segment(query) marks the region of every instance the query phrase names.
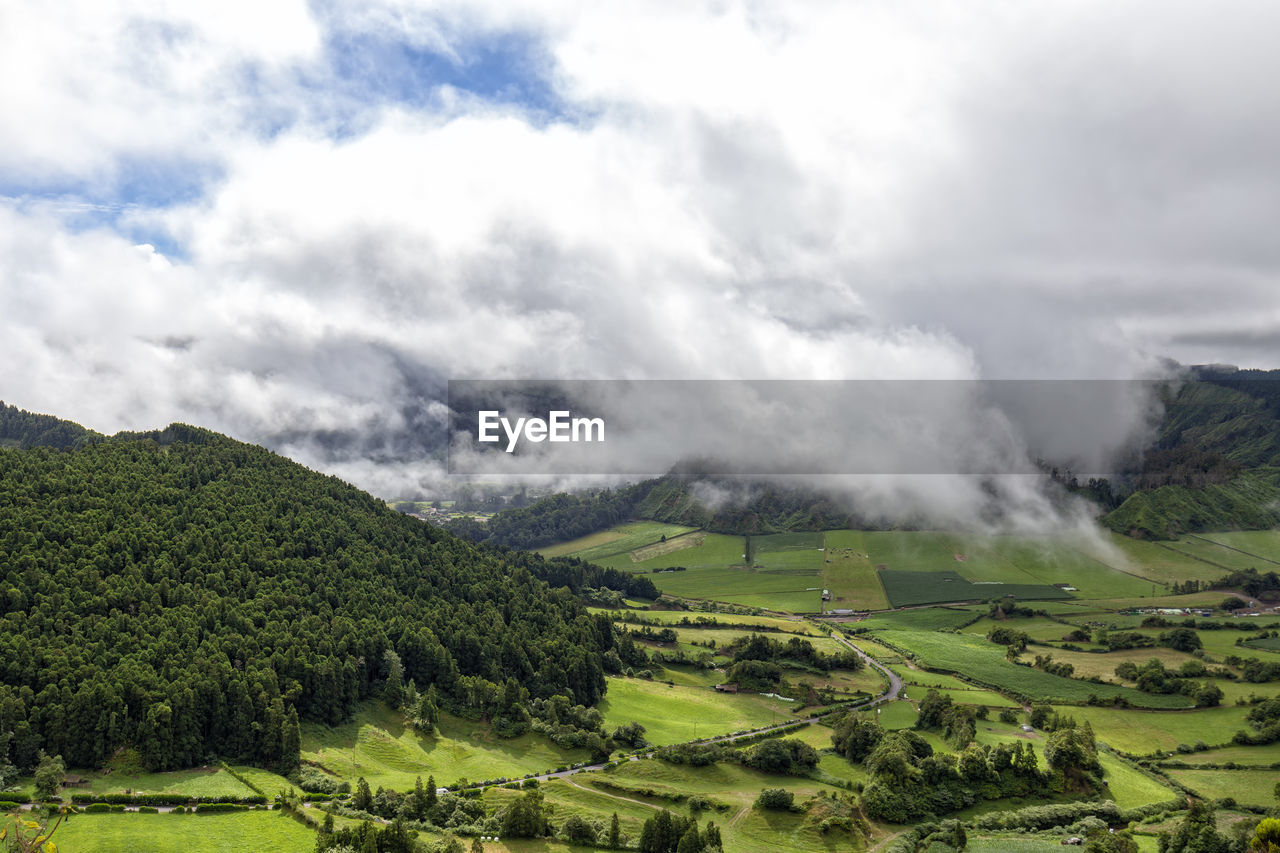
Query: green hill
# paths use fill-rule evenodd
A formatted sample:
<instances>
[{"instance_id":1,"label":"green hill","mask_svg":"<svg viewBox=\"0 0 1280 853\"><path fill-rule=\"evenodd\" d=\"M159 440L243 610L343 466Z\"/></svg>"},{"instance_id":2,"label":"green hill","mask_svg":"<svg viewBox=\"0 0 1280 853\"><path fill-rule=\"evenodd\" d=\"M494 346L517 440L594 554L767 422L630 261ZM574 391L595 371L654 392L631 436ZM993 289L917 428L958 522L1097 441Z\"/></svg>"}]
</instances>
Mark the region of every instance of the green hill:
<instances>
[{"instance_id":1,"label":"green hill","mask_svg":"<svg viewBox=\"0 0 1280 853\"><path fill-rule=\"evenodd\" d=\"M201 765L215 758L281 768L297 765L299 718L333 725L347 718L361 700L409 682L437 688L441 706L461 716L519 721L532 700L565 693L574 703L595 704L606 690L602 660L615 641L608 620L592 616L573 596L550 588L582 582L582 564L488 551L385 507L382 502L333 477L318 474L273 453L189 425L95 441L64 426L5 410L19 446L53 434L52 446L0 450L0 760L29 771L41 749L79 767L98 767L121 747L135 747L149 770Z\"/></svg>"}]
</instances>

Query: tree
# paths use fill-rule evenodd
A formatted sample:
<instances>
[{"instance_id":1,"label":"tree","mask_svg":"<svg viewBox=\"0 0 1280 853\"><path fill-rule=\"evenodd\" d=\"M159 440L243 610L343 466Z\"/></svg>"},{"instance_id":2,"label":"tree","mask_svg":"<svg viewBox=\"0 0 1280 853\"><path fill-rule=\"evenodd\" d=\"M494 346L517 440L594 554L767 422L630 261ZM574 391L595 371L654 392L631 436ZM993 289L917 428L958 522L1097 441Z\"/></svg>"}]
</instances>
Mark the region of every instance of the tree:
<instances>
[{"instance_id":1,"label":"tree","mask_svg":"<svg viewBox=\"0 0 1280 853\"><path fill-rule=\"evenodd\" d=\"M1249 853L1280 853L1280 819L1265 818L1257 826L1248 847Z\"/></svg>"},{"instance_id":2,"label":"tree","mask_svg":"<svg viewBox=\"0 0 1280 853\"><path fill-rule=\"evenodd\" d=\"M609 832L608 840L610 848L619 848L621 841L620 821L618 815L615 811L612 815Z\"/></svg>"},{"instance_id":3,"label":"tree","mask_svg":"<svg viewBox=\"0 0 1280 853\"><path fill-rule=\"evenodd\" d=\"M699 833L696 822L691 822L688 828L682 836L676 849L676 853L701 853L704 847L703 841Z\"/></svg>"},{"instance_id":4,"label":"tree","mask_svg":"<svg viewBox=\"0 0 1280 853\"><path fill-rule=\"evenodd\" d=\"M56 796L66 777L65 764L61 755L49 756L41 749L38 758L38 762L34 776L36 793L39 798L46 799Z\"/></svg>"},{"instance_id":5,"label":"tree","mask_svg":"<svg viewBox=\"0 0 1280 853\"><path fill-rule=\"evenodd\" d=\"M591 845L597 842L597 831L591 823L577 815L570 815L565 821L562 828L565 837L572 843L584 845Z\"/></svg>"},{"instance_id":6,"label":"tree","mask_svg":"<svg viewBox=\"0 0 1280 853\"><path fill-rule=\"evenodd\" d=\"M548 831L548 821L541 791L529 790L509 805L502 819L501 834L506 836L530 838L545 836Z\"/></svg>"},{"instance_id":7,"label":"tree","mask_svg":"<svg viewBox=\"0 0 1280 853\"><path fill-rule=\"evenodd\" d=\"M353 807L358 810L367 812L371 809L373 802L373 797L367 780L362 776L358 778L355 794L354 794L352 802Z\"/></svg>"}]
</instances>

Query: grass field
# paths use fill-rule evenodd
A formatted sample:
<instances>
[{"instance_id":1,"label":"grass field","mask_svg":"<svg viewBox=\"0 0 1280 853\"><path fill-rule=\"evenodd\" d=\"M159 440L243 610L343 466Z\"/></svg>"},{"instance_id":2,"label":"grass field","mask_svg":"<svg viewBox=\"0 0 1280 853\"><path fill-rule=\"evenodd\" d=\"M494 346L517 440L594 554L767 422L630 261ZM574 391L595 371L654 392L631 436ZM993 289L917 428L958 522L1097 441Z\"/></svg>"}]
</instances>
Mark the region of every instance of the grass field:
<instances>
[{"instance_id":1,"label":"grass field","mask_svg":"<svg viewBox=\"0 0 1280 853\"><path fill-rule=\"evenodd\" d=\"M1223 748L1177 755L1172 759L1189 764L1221 764L1234 763L1239 765L1264 767L1280 762L1280 742L1256 746L1227 746Z\"/></svg>"},{"instance_id":2,"label":"grass field","mask_svg":"<svg viewBox=\"0 0 1280 853\"><path fill-rule=\"evenodd\" d=\"M1280 530L1220 532L1198 534L1197 538L1208 539L1221 545L1239 550L1263 560L1280 565ZM1268 570L1259 564L1260 571Z\"/></svg>"},{"instance_id":3,"label":"grass field","mask_svg":"<svg viewBox=\"0 0 1280 853\"><path fill-rule=\"evenodd\" d=\"M664 745L752 728L790 719L796 704L753 694L727 694L708 689L668 685L639 679L610 678L608 692L598 706L605 718L608 730L635 720L645 726L647 739L656 744Z\"/></svg>"},{"instance_id":4,"label":"grass field","mask_svg":"<svg viewBox=\"0 0 1280 853\"><path fill-rule=\"evenodd\" d=\"M1016 631L1026 633L1032 641L1046 643L1062 642L1064 636L1073 630L1073 626L1063 624L1054 620L1036 617L996 620L984 617L962 628L962 633L984 636L994 628L1003 627Z\"/></svg>"},{"instance_id":5,"label":"grass field","mask_svg":"<svg viewBox=\"0 0 1280 853\"><path fill-rule=\"evenodd\" d=\"M128 790L135 794L169 792L194 796L211 796L244 797L253 796L255 792L227 773L216 767L159 773L137 773L86 771L74 771L86 779L86 785L68 789L72 793L81 792L97 794L122 793ZM262 776L254 778L255 785L265 780L271 786L263 789L273 793L281 787L289 787L289 783L283 777L253 768L237 768L237 770L251 770Z\"/></svg>"},{"instance_id":6,"label":"grass field","mask_svg":"<svg viewBox=\"0 0 1280 853\"><path fill-rule=\"evenodd\" d=\"M650 521L635 521L626 523L573 540L538 549L539 553L547 557L571 555L589 561L624 553L661 541L664 536L670 539L692 532L695 528Z\"/></svg>"},{"instance_id":7,"label":"grass field","mask_svg":"<svg viewBox=\"0 0 1280 853\"><path fill-rule=\"evenodd\" d=\"M1223 571L1170 547L1170 543L1160 543L1132 538L1111 532L1107 543L1123 563L1117 567L1141 576L1160 584L1164 584L1191 579L1217 578ZM1105 558L1110 563L1115 557Z\"/></svg>"},{"instance_id":8,"label":"grass field","mask_svg":"<svg viewBox=\"0 0 1280 853\"><path fill-rule=\"evenodd\" d=\"M745 563L745 537L710 533L706 534L698 533L681 539L690 543L690 547L670 551L638 561L626 552L593 561L602 565L614 567L629 571L641 571L678 566L684 566L689 568L739 566Z\"/></svg>"},{"instance_id":9,"label":"grass field","mask_svg":"<svg viewBox=\"0 0 1280 853\"><path fill-rule=\"evenodd\" d=\"M1203 797L1213 799L1232 797L1241 805L1260 806L1273 806L1275 802L1273 793L1276 783L1280 781L1280 770L1207 770L1168 769L1169 776Z\"/></svg>"},{"instance_id":10,"label":"grass field","mask_svg":"<svg viewBox=\"0 0 1280 853\"><path fill-rule=\"evenodd\" d=\"M1132 765L1116 756L1104 752L1099 754L1099 759L1104 771L1104 777L1113 800L1122 808L1133 808L1174 799L1179 796L1177 792L1161 781L1148 775Z\"/></svg>"},{"instance_id":11,"label":"grass field","mask_svg":"<svg viewBox=\"0 0 1280 853\"><path fill-rule=\"evenodd\" d=\"M59 849L68 853L198 853L257 853L266 849L283 853L311 853L315 844L316 833L281 812L250 811L238 813L189 815L128 813L77 815L60 827L53 839Z\"/></svg>"},{"instance_id":12,"label":"grass field","mask_svg":"<svg viewBox=\"0 0 1280 853\"><path fill-rule=\"evenodd\" d=\"M1020 600L1067 599L1072 597L1070 593L1052 586L983 581L975 583L970 581L954 570L908 571L881 569L879 575L890 603L897 608L926 604L993 599L1011 595Z\"/></svg>"},{"instance_id":13,"label":"grass field","mask_svg":"<svg viewBox=\"0 0 1280 853\"><path fill-rule=\"evenodd\" d=\"M782 632L814 636L822 635L821 631L811 624L802 620L779 617L716 612L650 610L635 614L648 621L658 622L678 629L687 620L689 627L702 627L704 621L714 620L719 624L737 626L742 625L776 629ZM616 619L622 615L619 611L600 608L587 608L592 612L608 615Z\"/></svg>"},{"instance_id":14,"label":"grass field","mask_svg":"<svg viewBox=\"0 0 1280 853\"><path fill-rule=\"evenodd\" d=\"M912 630L939 631L957 630L978 618L979 614L971 611L940 607L932 607L898 611L890 611L874 614L856 623L856 627L863 628L908 629Z\"/></svg>"},{"instance_id":15,"label":"grass field","mask_svg":"<svg viewBox=\"0 0 1280 853\"><path fill-rule=\"evenodd\" d=\"M1088 722L1094 730L1098 741L1129 754L1147 755L1159 750L1171 752L1180 744L1192 745L1201 740L1211 744L1229 741L1236 731L1245 728L1245 708L1233 706L1169 712L1075 706L1057 708L1062 714L1073 717L1079 724Z\"/></svg>"},{"instance_id":16,"label":"grass field","mask_svg":"<svg viewBox=\"0 0 1280 853\"><path fill-rule=\"evenodd\" d=\"M351 722L333 728L303 723L302 758L317 763L349 781L363 776L375 790L379 785L400 790L413 789L416 777L434 776L439 785L447 785L462 777L473 781L518 776L584 760L589 756L585 750L563 750L542 736L528 734L506 740L493 734L486 725L443 715L437 735L423 737L404 725L400 716L389 712L383 705L366 705Z\"/></svg>"},{"instance_id":17,"label":"grass field","mask_svg":"<svg viewBox=\"0 0 1280 853\"><path fill-rule=\"evenodd\" d=\"M873 565L867 555L862 531L843 530L828 532L825 537L825 549L821 575L823 587L831 591L833 598L832 607L859 610L877 610L889 607L883 587Z\"/></svg>"},{"instance_id":18,"label":"grass field","mask_svg":"<svg viewBox=\"0 0 1280 853\"><path fill-rule=\"evenodd\" d=\"M963 634L944 634L916 631L887 630L876 632L876 636L913 654L925 666L961 674L987 685L1019 695L1043 701L1084 702L1092 693L1104 699L1121 694L1135 707L1176 708L1190 706L1187 697L1144 694L1130 688L1089 683L1061 677L1009 662L1005 659L1003 648L976 636Z\"/></svg>"}]
</instances>

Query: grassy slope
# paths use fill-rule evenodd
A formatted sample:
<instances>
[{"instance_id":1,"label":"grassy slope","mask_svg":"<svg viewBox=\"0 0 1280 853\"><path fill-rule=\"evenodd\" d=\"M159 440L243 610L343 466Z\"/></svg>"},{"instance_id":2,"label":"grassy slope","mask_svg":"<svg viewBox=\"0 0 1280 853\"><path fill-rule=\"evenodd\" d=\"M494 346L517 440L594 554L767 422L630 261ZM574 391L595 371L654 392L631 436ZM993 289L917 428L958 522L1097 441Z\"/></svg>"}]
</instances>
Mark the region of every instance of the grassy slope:
<instances>
[{"instance_id":1,"label":"grassy slope","mask_svg":"<svg viewBox=\"0 0 1280 853\"><path fill-rule=\"evenodd\" d=\"M674 743L756 727L790 719L796 704L753 694L724 694L711 689L677 686L637 679L610 678L608 694L599 706L608 729L633 721L645 725L647 739L659 745Z\"/></svg>"},{"instance_id":2,"label":"grassy slope","mask_svg":"<svg viewBox=\"0 0 1280 853\"><path fill-rule=\"evenodd\" d=\"M375 790L379 785L400 790L413 789L416 777L434 776L438 784L449 784L461 777L476 781L504 776L513 777L587 759L586 750L563 750L542 736L528 734L508 740L494 735L486 725L443 715L438 735L424 737L405 727L400 719L381 706L368 705L352 721L332 729L312 724L303 724L303 759L315 762L351 781L362 775Z\"/></svg>"}]
</instances>

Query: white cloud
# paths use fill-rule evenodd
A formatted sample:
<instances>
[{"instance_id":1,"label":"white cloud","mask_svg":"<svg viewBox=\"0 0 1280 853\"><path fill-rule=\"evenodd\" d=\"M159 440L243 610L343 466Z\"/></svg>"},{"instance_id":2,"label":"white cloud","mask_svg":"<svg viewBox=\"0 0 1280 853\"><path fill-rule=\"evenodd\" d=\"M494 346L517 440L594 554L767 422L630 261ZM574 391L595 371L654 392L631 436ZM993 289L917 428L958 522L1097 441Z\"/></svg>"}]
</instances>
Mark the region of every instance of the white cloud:
<instances>
[{"instance_id":1,"label":"white cloud","mask_svg":"<svg viewBox=\"0 0 1280 853\"><path fill-rule=\"evenodd\" d=\"M1127 376L1151 372L1156 355L1228 361L1273 353L1277 152L1271 6L1253 2L1218 10L1191 3L1166 3L1157 19L1140 3L967 4L963 10L887 3L233 3L213 7L138 2L0 6L0 192L20 196L0 203L0 353L14 365L0 396L110 430L187 419L313 454L316 461L356 472L361 452L412 455L408 436L429 419L422 395L448 376L709 377ZM353 83L327 64L326 37L371 35L440 53L461 69L469 45L516 31L542 43L537 59L561 118L445 88L408 103L377 99L377 67ZM121 206L117 233L76 230L103 191L141 163L199 172L202 195L177 207ZM87 200L32 201L26 189L82 187ZM185 253L168 259L142 243L169 232ZM321 449L305 435L337 435Z\"/></svg>"}]
</instances>

